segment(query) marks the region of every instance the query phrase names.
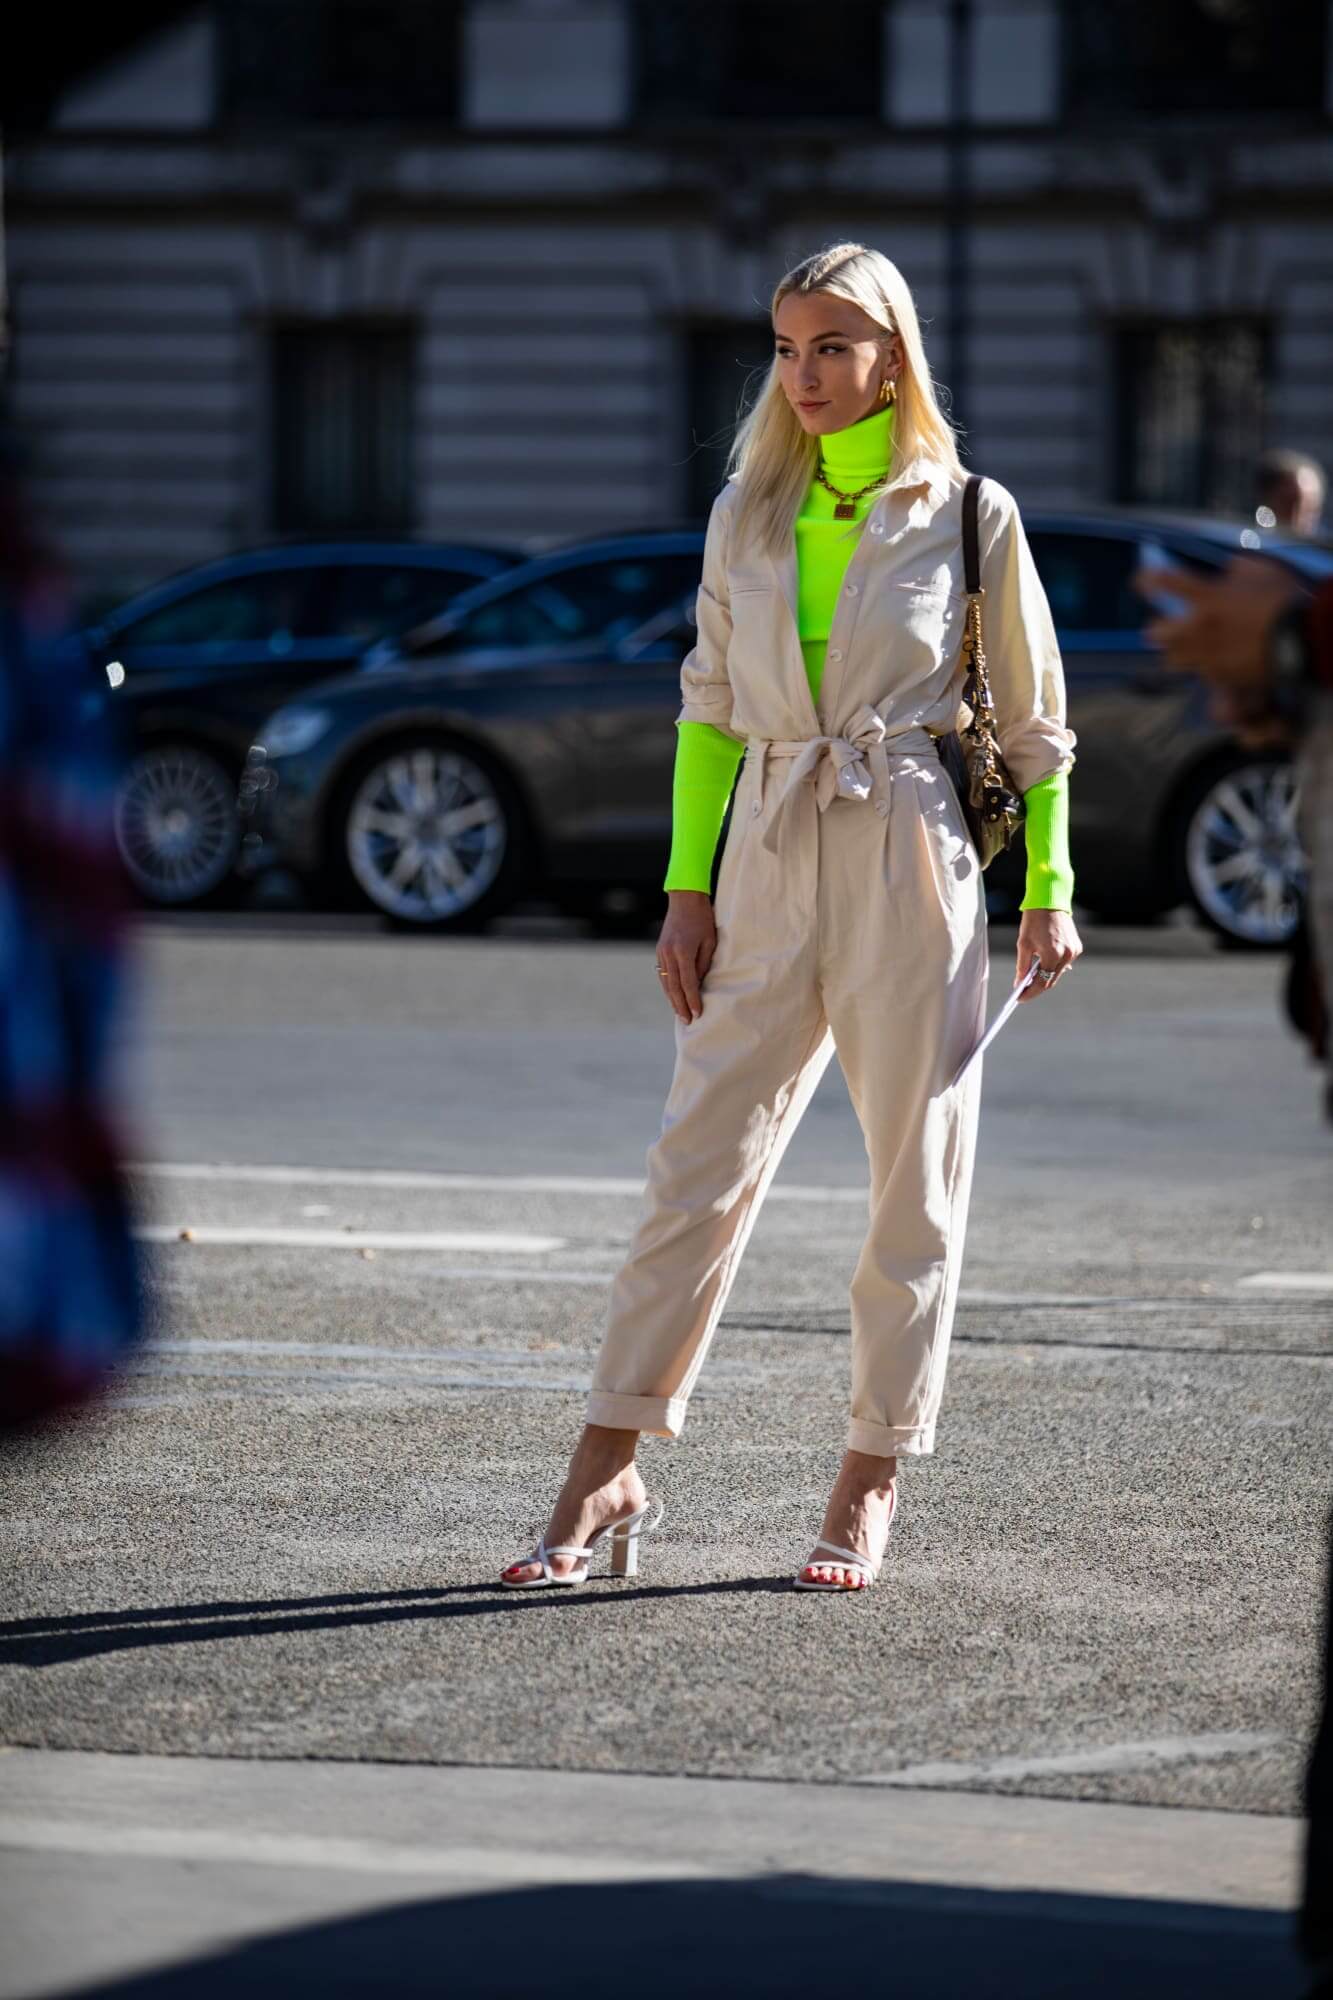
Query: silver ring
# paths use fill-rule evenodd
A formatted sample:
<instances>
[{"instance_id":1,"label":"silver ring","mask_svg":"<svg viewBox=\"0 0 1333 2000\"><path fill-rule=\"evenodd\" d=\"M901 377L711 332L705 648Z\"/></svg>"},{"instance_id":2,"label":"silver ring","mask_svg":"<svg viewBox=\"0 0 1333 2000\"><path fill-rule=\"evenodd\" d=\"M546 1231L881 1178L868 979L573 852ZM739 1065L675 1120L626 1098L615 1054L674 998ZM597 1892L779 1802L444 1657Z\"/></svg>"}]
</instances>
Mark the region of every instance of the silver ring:
<instances>
[{"instance_id":1,"label":"silver ring","mask_svg":"<svg viewBox=\"0 0 1333 2000\"><path fill-rule=\"evenodd\" d=\"M1053 969L1039 968L1036 977L1045 985L1051 983L1057 976L1057 970Z\"/></svg>"}]
</instances>

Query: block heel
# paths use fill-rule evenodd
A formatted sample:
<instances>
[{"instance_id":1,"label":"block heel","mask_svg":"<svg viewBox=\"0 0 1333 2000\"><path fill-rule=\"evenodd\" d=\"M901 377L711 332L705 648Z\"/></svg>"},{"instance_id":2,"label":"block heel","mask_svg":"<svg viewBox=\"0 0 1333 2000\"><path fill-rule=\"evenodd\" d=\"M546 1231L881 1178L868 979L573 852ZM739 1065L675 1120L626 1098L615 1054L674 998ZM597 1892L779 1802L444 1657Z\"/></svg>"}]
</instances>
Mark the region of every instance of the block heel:
<instances>
[{"instance_id":1,"label":"block heel","mask_svg":"<svg viewBox=\"0 0 1333 2000\"><path fill-rule=\"evenodd\" d=\"M502 1586L511 1589L526 1589L553 1586L577 1587L588 1581L591 1561L598 1543L609 1536L611 1576L619 1578L637 1577L639 1566L639 1543L642 1533L654 1531L664 1516L664 1502L650 1500L643 1507L621 1521L605 1524L590 1537L586 1546L547 1545L543 1538L534 1552L511 1559L505 1569L528 1563L540 1563L542 1574L537 1578L511 1579L502 1574L499 1579ZM554 1574L549 1559L553 1555L569 1555L581 1559L567 1575Z\"/></svg>"}]
</instances>

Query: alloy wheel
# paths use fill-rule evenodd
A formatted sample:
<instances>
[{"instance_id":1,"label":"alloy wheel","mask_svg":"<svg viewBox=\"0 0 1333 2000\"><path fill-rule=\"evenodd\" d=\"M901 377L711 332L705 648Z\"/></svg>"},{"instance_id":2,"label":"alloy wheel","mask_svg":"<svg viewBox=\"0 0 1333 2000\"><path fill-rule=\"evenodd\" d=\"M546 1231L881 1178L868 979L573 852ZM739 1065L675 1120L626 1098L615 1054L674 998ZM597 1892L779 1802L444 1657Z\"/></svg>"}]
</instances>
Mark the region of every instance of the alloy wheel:
<instances>
[{"instance_id":1,"label":"alloy wheel","mask_svg":"<svg viewBox=\"0 0 1333 2000\"><path fill-rule=\"evenodd\" d=\"M347 862L356 881L373 904L389 917L427 925L457 918L474 909L497 880L509 845L509 820L493 779L476 761L445 744L406 745L375 763L358 784L350 802L345 831Z\"/></svg>"},{"instance_id":2,"label":"alloy wheel","mask_svg":"<svg viewBox=\"0 0 1333 2000\"><path fill-rule=\"evenodd\" d=\"M148 747L133 757L117 792L114 814L115 832L123 862L135 888L148 902L178 908L201 900L220 887L233 870L240 839L235 782L225 766L212 754L193 745L167 743Z\"/></svg>"},{"instance_id":3,"label":"alloy wheel","mask_svg":"<svg viewBox=\"0 0 1333 2000\"><path fill-rule=\"evenodd\" d=\"M1308 868L1296 823L1298 792L1294 774L1289 764L1260 761L1232 768L1215 778L1195 803L1187 824L1184 848L1186 878L1192 898L1207 921L1227 937L1255 946L1278 947L1288 943L1299 922Z\"/></svg>"}]
</instances>

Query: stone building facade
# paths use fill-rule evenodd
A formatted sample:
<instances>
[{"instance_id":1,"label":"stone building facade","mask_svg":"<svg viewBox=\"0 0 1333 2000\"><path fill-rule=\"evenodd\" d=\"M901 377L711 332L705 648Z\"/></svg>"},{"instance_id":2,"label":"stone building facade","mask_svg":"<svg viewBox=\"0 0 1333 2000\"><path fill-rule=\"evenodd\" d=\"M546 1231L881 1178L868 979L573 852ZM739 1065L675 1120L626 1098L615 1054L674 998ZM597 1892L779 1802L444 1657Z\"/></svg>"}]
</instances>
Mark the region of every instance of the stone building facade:
<instances>
[{"instance_id":1,"label":"stone building facade","mask_svg":"<svg viewBox=\"0 0 1333 2000\"><path fill-rule=\"evenodd\" d=\"M349 529L544 542L621 525L700 519L719 481L727 429L770 349L766 301L786 265L821 244L853 236L884 249L912 283L937 384L961 426L963 457L1041 506L1117 499L1243 511L1256 451L1287 444L1333 460L1333 231L1333 43L1326 0L1219 7L1207 0L831 0L822 46L790 0L233 0L184 10L171 26L63 96L45 130L10 149L5 163L7 308L13 406L32 443L35 488L92 608L196 560L277 535Z\"/></svg>"}]
</instances>

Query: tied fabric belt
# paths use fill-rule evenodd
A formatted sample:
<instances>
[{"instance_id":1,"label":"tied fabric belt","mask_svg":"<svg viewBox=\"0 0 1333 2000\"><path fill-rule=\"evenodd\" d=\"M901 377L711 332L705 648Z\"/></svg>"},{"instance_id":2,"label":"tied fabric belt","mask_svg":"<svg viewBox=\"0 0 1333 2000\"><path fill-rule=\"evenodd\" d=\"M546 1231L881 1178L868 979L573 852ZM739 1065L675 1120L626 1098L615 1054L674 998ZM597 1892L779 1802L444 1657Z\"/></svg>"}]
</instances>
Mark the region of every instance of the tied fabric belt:
<instances>
[{"instance_id":1,"label":"tied fabric belt","mask_svg":"<svg viewBox=\"0 0 1333 2000\"><path fill-rule=\"evenodd\" d=\"M836 796L865 802L878 786L882 799L889 800L889 756L925 755L938 764L937 739L925 728L912 725L890 733L880 713L868 704L862 704L840 735L787 740L769 739L752 740L746 752L758 760L758 793L762 800L767 758L782 757L795 760L761 843L769 852L778 852L781 829L804 781L813 775L817 807L822 814Z\"/></svg>"}]
</instances>

